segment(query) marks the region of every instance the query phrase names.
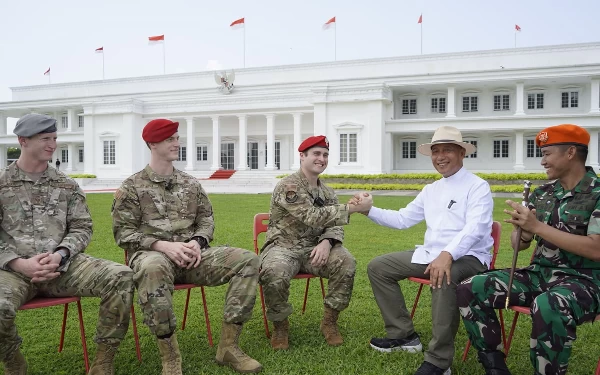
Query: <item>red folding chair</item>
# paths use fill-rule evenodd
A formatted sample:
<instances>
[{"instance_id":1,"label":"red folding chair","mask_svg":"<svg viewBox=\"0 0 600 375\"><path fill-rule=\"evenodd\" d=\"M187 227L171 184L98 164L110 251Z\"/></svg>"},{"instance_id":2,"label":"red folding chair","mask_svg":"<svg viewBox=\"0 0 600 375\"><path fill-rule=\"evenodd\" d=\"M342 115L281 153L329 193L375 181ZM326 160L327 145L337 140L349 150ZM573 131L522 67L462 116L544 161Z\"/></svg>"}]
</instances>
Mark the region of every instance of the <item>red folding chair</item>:
<instances>
[{"instance_id":1,"label":"red folding chair","mask_svg":"<svg viewBox=\"0 0 600 375\"><path fill-rule=\"evenodd\" d=\"M211 329L206 300L204 287L188 283L174 284L174 290L187 290L186 303L185 301L184 313L181 330L183 331L186 325L191 289L199 287L201 290L203 308L209 346L213 346L212 332ZM138 334L136 320L134 305L132 303L131 310L131 318L136 349L136 354L139 362L142 362L141 351ZM127 253L125 251L125 264L128 265Z\"/></svg>"},{"instance_id":2,"label":"red folding chair","mask_svg":"<svg viewBox=\"0 0 600 375\"><path fill-rule=\"evenodd\" d=\"M259 234L266 232L270 214L266 213L255 214L253 228L253 237L254 249L257 255L259 254L258 239ZM298 273L293 279L306 279L306 284L302 311L302 315L305 312L309 288L310 280L319 276L307 273ZM261 285L259 285L259 290L260 294L263 318L265 328L266 336L270 338L270 334L268 322L266 314L266 309L264 299L263 289ZM323 298L325 298L324 284L322 278L319 278Z\"/></svg>"},{"instance_id":3,"label":"red folding chair","mask_svg":"<svg viewBox=\"0 0 600 375\"><path fill-rule=\"evenodd\" d=\"M492 258L490 264L490 269L494 269L497 256L499 250L501 231L501 225L498 221L493 221L491 235L493 239L493 251ZM424 285L430 285L430 280L428 279L413 277L409 277L408 280L410 281L420 283L419 288L412 308L411 315L411 319L413 318L422 292ZM503 321L503 317L502 310L500 310L500 315L499 319L501 326L501 331L503 342L505 344L505 331ZM470 340L468 340L464 351L462 356L462 360L465 361L471 346Z\"/></svg>"},{"instance_id":4,"label":"red folding chair","mask_svg":"<svg viewBox=\"0 0 600 375\"><path fill-rule=\"evenodd\" d=\"M90 367L86 341L82 310L80 301L80 297L36 297L27 302L20 307L19 310L30 310L55 306L64 305L62 326L58 352L62 352L63 348L64 340L69 304L75 302L77 305L79 321L79 326L84 359L85 371L88 372Z\"/></svg>"}]
</instances>

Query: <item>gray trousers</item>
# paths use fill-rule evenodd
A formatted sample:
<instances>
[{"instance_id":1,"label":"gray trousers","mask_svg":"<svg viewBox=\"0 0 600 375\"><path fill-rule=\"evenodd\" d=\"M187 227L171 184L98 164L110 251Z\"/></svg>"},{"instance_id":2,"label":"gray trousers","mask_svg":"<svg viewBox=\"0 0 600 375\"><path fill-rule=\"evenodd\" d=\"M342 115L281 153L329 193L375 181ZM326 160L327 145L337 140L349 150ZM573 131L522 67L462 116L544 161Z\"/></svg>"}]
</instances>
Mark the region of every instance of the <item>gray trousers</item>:
<instances>
[{"instance_id":1,"label":"gray trousers","mask_svg":"<svg viewBox=\"0 0 600 375\"><path fill-rule=\"evenodd\" d=\"M393 339L404 338L414 333L414 326L407 309L404 297L398 282L409 277L430 278L423 273L428 265L411 263L414 251L403 251L384 255L374 258L369 264L367 270L373 292L384 321L387 337ZM472 256L465 256L453 262L451 270L451 284L447 285L445 276L442 288L432 289L432 338L425 353L425 360L445 370L451 366L454 355L454 338L457 332L460 320L456 297L456 287L463 280L487 269L478 259Z\"/></svg>"}]
</instances>

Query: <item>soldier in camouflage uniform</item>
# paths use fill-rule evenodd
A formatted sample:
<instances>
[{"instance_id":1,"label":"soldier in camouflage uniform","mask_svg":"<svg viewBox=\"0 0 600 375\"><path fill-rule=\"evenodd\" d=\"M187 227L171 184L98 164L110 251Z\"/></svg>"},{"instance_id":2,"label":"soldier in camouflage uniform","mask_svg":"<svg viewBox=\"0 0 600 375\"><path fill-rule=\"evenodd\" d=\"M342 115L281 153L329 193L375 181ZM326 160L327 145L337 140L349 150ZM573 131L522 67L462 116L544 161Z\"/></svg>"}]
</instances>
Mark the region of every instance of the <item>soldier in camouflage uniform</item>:
<instances>
[{"instance_id":1,"label":"soldier in camouflage uniform","mask_svg":"<svg viewBox=\"0 0 600 375\"><path fill-rule=\"evenodd\" d=\"M176 320L172 304L173 283L190 283L206 286L216 286L229 283L225 304L221 334L216 359L219 364L228 365L240 372L260 372L262 365L245 354L238 346L238 339L243 324L250 319L256 296L259 260L253 252L233 247L209 247L209 242L213 239L214 223L211 203L197 179L174 168L171 162L178 159L179 146L178 123L163 119L150 121L145 127L142 136L151 151L151 162L143 170L126 179L115 194L112 210L114 236L117 244L126 251L130 266L134 271L134 281L139 293L139 302L144 314L144 321L157 339L162 361L162 375L182 374L181 357L175 333Z\"/></svg>"},{"instance_id":2,"label":"soldier in camouflage uniform","mask_svg":"<svg viewBox=\"0 0 600 375\"><path fill-rule=\"evenodd\" d=\"M83 253L92 237L92 222L84 194L75 181L48 165L56 146L56 120L44 115L30 114L19 119L14 130L21 147L21 154L18 160L0 171L0 358L4 363L4 375L23 375L27 373L27 364L19 349L22 339L18 336L14 320L19 307L36 296L53 297L82 296L101 297L99 316L95 340L98 344L97 355L88 374L114 374L113 359L116 351L128 328L133 287L132 272L128 267L106 260L93 258Z\"/></svg>"},{"instance_id":3,"label":"soldier in camouflage uniform","mask_svg":"<svg viewBox=\"0 0 600 375\"><path fill-rule=\"evenodd\" d=\"M349 215L354 212L354 205L339 204L334 191L317 178L324 171L328 164L329 144L324 136L314 136L305 140L300 146L301 169L278 183L272 195L270 211L270 220L261 256L261 268L259 281L262 286L267 309L267 318L273 322L275 329L271 338L271 344L274 349L288 349L289 326L288 317L292 312L292 305L288 302L290 281L299 272L305 272L329 279L328 290L324 303L324 315L320 328L328 344L335 346L344 343L337 325L338 313L348 307L352 293L356 264L355 259L342 244L344 237L342 225L349 224Z\"/></svg>"},{"instance_id":4,"label":"soldier in camouflage uniform","mask_svg":"<svg viewBox=\"0 0 600 375\"><path fill-rule=\"evenodd\" d=\"M590 137L586 130L575 125L564 124L545 129L536 136L536 143L542 150L542 164L545 168L549 179L557 180L536 188L531 194L529 206L525 207L511 201L506 201L513 209L504 211L512 216L506 221L522 228L521 239L516 238L516 229L512 234L512 243L519 241L520 250L528 248L533 239L537 241L532 261L527 268L516 270L512 289L507 293L509 270L499 270L475 276L465 281L457 290L458 301L467 332L488 375L504 375L510 373L504 361L499 322L494 311L504 307L506 298L510 298L510 305L526 306L531 308L532 328L530 346L530 359L536 374L565 374L578 325L592 321L600 311L600 182L592 168L584 166Z\"/></svg>"}]
</instances>

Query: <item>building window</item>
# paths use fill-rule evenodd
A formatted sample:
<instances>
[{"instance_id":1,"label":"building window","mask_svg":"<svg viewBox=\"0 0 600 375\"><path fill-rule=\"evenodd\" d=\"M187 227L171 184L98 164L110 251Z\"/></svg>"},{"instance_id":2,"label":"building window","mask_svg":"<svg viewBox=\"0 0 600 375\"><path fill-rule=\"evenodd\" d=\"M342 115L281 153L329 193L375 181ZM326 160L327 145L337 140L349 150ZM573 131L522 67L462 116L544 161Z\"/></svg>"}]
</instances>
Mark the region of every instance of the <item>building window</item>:
<instances>
[{"instance_id":1,"label":"building window","mask_svg":"<svg viewBox=\"0 0 600 375\"><path fill-rule=\"evenodd\" d=\"M340 143L340 162L357 162L357 133L342 133L339 135Z\"/></svg>"},{"instance_id":2,"label":"building window","mask_svg":"<svg viewBox=\"0 0 600 375\"><path fill-rule=\"evenodd\" d=\"M444 97L434 97L436 98L431 98L431 112L434 113L446 113L446 98Z\"/></svg>"},{"instance_id":3,"label":"building window","mask_svg":"<svg viewBox=\"0 0 600 375\"><path fill-rule=\"evenodd\" d=\"M83 163L84 161L84 151L83 149L79 149L78 151L78 155L79 163Z\"/></svg>"},{"instance_id":4,"label":"building window","mask_svg":"<svg viewBox=\"0 0 600 375\"><path fill-rule=\"evenodd\" d=\"M509 141L507 140L494 140L493 143L493 157L496 158L508 158L509 156Z\"/></svg>"},{"instance_id":5,"label":"building window","mask_svg":"<svg viewBox=\"0 0 600 375\"><path fill-rule=\"evenodd\" d=\"M83 115L79 115L78 118L78 124L79 128L83 128L84 126L84 117Z\"/></svg>"},{"instance_id":6,"label":"building window","mask_svg":"<svg viewBox=\"0 0 600 375\"><path fill-rule=\"evenodd\" d=\"M196 153L197 161L207 161L208 159L207 154L208 156L208 146L204 145L202 146L197 146Z\"/></svg>"},{"instance_id":7,"label":"building window","mask_svg":"<svg viewBox=\"0 0 600 375\"><path fill-rule=\"evenodd\" d=\"M186 146L180 146L179 149L178 157L177 161L187 161L187 157Z\"/></svg>"},{"instance_id":8,"label":"building window","mask_svg":"<svg viewBox=\"0 0 600 375\"><path fill-rule=\"evenodd\" d=\"M477 112L478 110L478 97L476 96L463 96L462 101L463 107L462 112Z\"/></svg>"},{"instance_id":9,"label":"building window","mask_svg":"<svg viewBox=\"0 0 600 375\"><path fill-rule=\"evenodd\" d=\"M561 107L564 108L574 108L578 107L578 93L577 91L573 91L571 92L562 92L561 95L562 95L561 100Z\"/></svg>"},{"instance_id":10,"label":"building window","mask_svg":"<svg viewBox=\"0 0 600 375\"><path fill-rule=\"evenodd\" d=\"M61 127L64 128L68 128L68 117L67 115L63 115L62 117L61 115Z\"/></svg>"},{"instance_id":11,"label":"building window","mask_svg":"<svg viewBox=\"0 0 600 375\"><path fill-rule=\"evenodd\" d=\"M405 159L415 159L416 157L416 142L412 141L403 141L402 144L402 158Z\"/></svg>"},{"instance_id":12,"label":"building window","mask_svg":"<svg viewBox=\"0 0 600 375\"><path fill-rule=\"evenodd\" d=\"M116 163L116 145L114 140L109 140L111 141L103 141L103 164L106 165L115 165Z\"/></svg>"},{"instance_id":13,"label":"building window","mask_svg":"<svg viewBox=\"0 0 600 375\"><path fill-rule=\"evenodd\" d=\"M526 157L531 158L535 157L537 158L541 158L542 154L541 150L537 145L533 139L528 139L526 145Z\"/></svg>"},{"instance_id":14,"label":"building window","mask_svg":"<svg viewBox=\"0 0 600 375\"><path fill-rule=\"evenodd\" d=\"M68 156L68 150L64 149L62 149L61 152L61 162L64 163L68 163L69 159Z\"/></svg>"},{"instance_id":15,"label":"building window","mask_svg":"<svg viewBox=\"0 0 600 375\"><path fill-rule=\"evenodd\" d=\"M508 94L502 94L500 95L494 95L494 111L506 111L510 110L510 95Z\"/></svg>"},{"instance_id":16,"label":"building window","mask_svg":"<svg viewBox=\"0 0 600 375\"><path fill-rule=\"evenodd\" d=\"M544 93L529 93L528 96L528 109L543 109L544 107Z\"/></svg>"},{"instance_id":17,"label":"building window","mask_svg":"<svg viewBox=\"0 0 600 375\"><path fill-rule=\"evenodd\" d=\"M410 114L416 114L417 112L417 99L403 99L402 102L402 113L403 115Z\"/></svg>"},{"instance_id":18,"label":"building window","mask_svg":"<svg viewBox=\"0 0 600 375\"><path fill-rule=\"evenodd\" d=\"M465 158L477 158L477 150L471 154L469 154L465 155ZM477 147L477 140L465 140L465 142L471 144L476 147Z\"/></svg>"}]
</instances>

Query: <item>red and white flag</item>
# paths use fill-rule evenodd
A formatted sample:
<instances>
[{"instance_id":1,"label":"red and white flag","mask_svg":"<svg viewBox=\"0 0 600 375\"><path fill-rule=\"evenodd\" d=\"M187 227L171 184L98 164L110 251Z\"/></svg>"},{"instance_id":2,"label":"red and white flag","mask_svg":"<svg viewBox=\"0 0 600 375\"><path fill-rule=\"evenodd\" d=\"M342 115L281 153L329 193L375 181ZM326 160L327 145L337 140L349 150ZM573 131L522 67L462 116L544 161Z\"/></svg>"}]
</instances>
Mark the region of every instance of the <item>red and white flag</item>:
<instances>
[{"instance_id":1,"label":"red and white flag","mask_svg":"<svg viewBox=\"0 0 600 375\"><path fill-rule=\"evenodd\" d=\"M521 27L519 25L515 24L515 30L517 31L521 31Z\"/></svg>"},{"instance_id":2,"label":"red and white flag","mask_svg":"<svg viewBox=\"0 0 600 375\"><path fill-rule=\"evenodd\" d=\"M44 75L50 75L50 66L47 70L47 71L44 72Z\"/></svg>"},{"instance_id":3,"label":"red and white flag","mask_svg":"<svg viewBox=\"0 0 600 375\"><path fill-rule=\"evenodd\" d=\"M103 53L103 47L101 47L96 49L95 48L95 53Z\"/></svg>"},{"instance_id":4,"label":"red and white flag","mask_svg":"<svg viewBox=\"0 0 600 375\"><path fill-rule=\"evenodd\" d=\"M323 26L323 30L326 30L332 27L335 27L336 25L336 17L333 17L327 21Z\"/></svg>"},{"instance_id":5,"label":"red and white flag","mask_svg":"<svg viewBox=\"0 0 600 375\"><path fill-rule=\"evenodd\" d=\"M422 18L422 14L421 14L418 20L418 24L422 24L423 20Z\"/></svg>"},{"instance_id":6,"label":"red and white flag","mask_svg":"<svg viewBox=\"0 0 600 375\"><path fill-rule=\"evenodd\" d=\"M245 18L241 18L234 21L230 24L231 29L235 29L244 28L245 24Z\"/></svg>"},{"instance_id":7,"label":"red and white flag","mask_svg":"<svg viewBox=\"0 0 600 375\"><path fill-rule=\"evenodd\" d=\"M165 39L164 35L159 35L157 36L152 36L148 38L149 42L149 44L158 44L163 43Z\"/></svg>"}]
</instances>

